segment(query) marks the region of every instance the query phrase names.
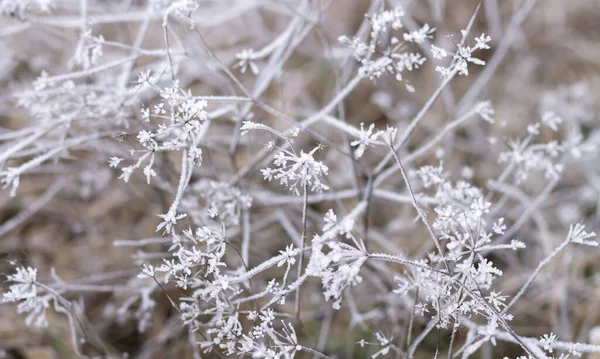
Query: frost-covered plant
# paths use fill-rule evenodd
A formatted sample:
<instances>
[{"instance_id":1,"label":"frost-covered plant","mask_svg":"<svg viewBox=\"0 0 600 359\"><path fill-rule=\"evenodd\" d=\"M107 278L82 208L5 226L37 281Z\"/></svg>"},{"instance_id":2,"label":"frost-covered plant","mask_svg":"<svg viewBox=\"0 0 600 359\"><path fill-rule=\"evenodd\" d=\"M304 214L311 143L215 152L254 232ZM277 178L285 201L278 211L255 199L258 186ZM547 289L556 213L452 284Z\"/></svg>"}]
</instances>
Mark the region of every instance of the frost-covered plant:
<instances>
[{"instance_id":1,"label":"frost-covered plant","mask_svg":"<svg viewBox=\"0 0 600 359\"><path fill-rule=\"evenodd\" d=\"M38 290L36 285L37 275L37 270L30 267L17 267L15 274L6 276L8 281L14 283L10 287L8 292L4 293L2 298L3 302L20 302L17 308L18 314L27 313L26 321L27 325L34 324L39 327L43 327L48 325L45 312L49 305L51 297L47 295L43 296L38 295Z\"/></svg>"},{"instance_id":2,"label":"frost-covered plant","mask_svg":"<svg viewBox=\"0 0 600 359\"><path fill-rule=\"evenodd\" d=\"M28 326L47 328L59 344L67 338L76 357L152 357L153 353L171 357L335 358L342 357L476 357L567 358L600 352L600 343L580 343L594 316L582 320L580 302L597 295L596 234L600 177L596 159L600 142L593 90L584 82L527 91L528 97L509 90L536 66L544 69L530 35L545 32L520 26L537 9L533 0L514 7L488 0L479 5L430 2L367 1L368 12L355 25L332 7L336 2L154 0L121 4L92 1L69 2L0 0L2 46L0 60L10 56L0 80L12 97L0 95L0 155L0 184L5 190L0 234L7 284L0 294L11 322L11 302ZM469 8L470 19L453 15ZM19 353L11 348L0 356Z\"/></svg>"},{"instance_id":3,"label":"frost-covered plant","mask_svg":"<svg viewBox=\"0 0 600 359\"><path fill-rule=\"evenodd\" d=\"M316 147L307 153L302 151L297 155L294 153L284 150L275 155L273 163L277 168L268 167L260 171L265 179L269 181L274 179L279 181L281 185L285 186L296 195L300 194L298 187L309 186L311 191L318 192L329 189L329 187L323 183L323 177L328 174L328 167L321 162L314 159L314 154L320 147Z\"/></svg>"},{"instance_id":4,"label":"frost-covered plant","mask_svg":"<svg viewBox=\"0 0 600 359\"><path fill-rule=\"evenodd\" d=\"M431 38L436 29L424 24L422 28L413 31L403 32L401 39L398 32L404 27L401 19L405 14L403 8L397 7L390 10L386 10L367 17L371 24L368 42L363 42L357 37L350 38L342 35L338 40L353 50L355 59L361 64L358 75L374 80L388 74L394 75L396 81L404 81L403 74L418 68L424 64L426 60L420 53L412 52L402 52L410 43L421 44L427 39ZM414 93L414 87L406 83L407 90Z\"/></svg>"},{"instance_id":5,"label":"frost-covered plant","mask_svg":"<svg viewBox=\"0 0 600 359\"><path fill-rule=\"evenodd\" d=\"M482 34L478 37L474 37L475 44L472 46L463 45L464 40L459 44L457 44L457 48L455 52L448 51L442 48L436 46L432 46L432 54L435 59L441 60L447 58L447 57L451 59L450 65L446 67L440 66L436 66L436 71L440 73L442 77L450 77L452 73L457 73L466 77L469 74L468 63L484 66L486 62L474 56L473 53L478 50L485 50L490 49L489 43L492 38L488 35Z\"/></svg>"}]
</instances>

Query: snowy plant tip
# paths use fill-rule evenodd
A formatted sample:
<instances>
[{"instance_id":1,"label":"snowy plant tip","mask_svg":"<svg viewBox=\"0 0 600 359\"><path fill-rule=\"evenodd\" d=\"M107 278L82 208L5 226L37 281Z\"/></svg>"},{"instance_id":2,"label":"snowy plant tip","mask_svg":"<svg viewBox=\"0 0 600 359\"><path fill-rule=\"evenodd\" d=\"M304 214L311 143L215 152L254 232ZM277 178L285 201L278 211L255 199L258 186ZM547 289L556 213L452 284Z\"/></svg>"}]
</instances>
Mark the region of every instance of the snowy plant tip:
<instances>
[{"instance_id":1,"label":"snowy plant tip","mask_svg":"<svg viewBox=\"0 0 600 359\"><path fill-rule=\"evenodd\" d=\"M567 235L567 239L571 242L591 246L598 246L598 242L594 240L589 240L589 238L593 238L597 236L595 232L586 232L584 224L581 222L570 226L569 231Z\"/></svg>"},{"instance_id":2,"label":"snowy plant tip","mask_svg":"<svg viewBox=\"0 0 600 359\"><path fill-rule=\"evenodd\" d=\"M17 309L17 313L22 314L27 313L25 321L27 326L33 325L37 327L47 327L46 309L48 309L50 305L51 296L47 295L40 295L38 291L37 280L37 269L20 266L16 268L16 273L7 276L7 281L11 283L8 291L2 294L2 302L19 302Z\"/></svg>"},{"instance_id":3,"label":"snowy plant tip","mask_svg":"<svg viewBox=\"0 0 600 359\"><path fill-rule=\"evenodd\" d=\"M388 126L387 130L379 130L374 133L375 125L371 124L366 130L363 123L361 123L361 127L358 133L359 139L351 142L351 146L355 146L357 147L354 153L355 158L361 158L364 154L366 149L371 146L376 145L391 145L395 136L396 129ZM377 141L380 137L383 141Z\"/></svg>"},{"instance_id":4,"label":"snowy plant tip","mask_svg":"<svg viewBox=\"0 0 600 359\"><path fill-rule=\"evenodd\" d=\"M440 73L443 78L448 78L457 73L462 76L466 76L469 74L468 63L472 63L480 66L484 66L486 62L476 57L472 54L478 50L485 50L490 49L489 42L491 42L491 38L489 35L481 34L480 36L475 38L475 45L469 46L462 44L457 44L457 48L454 52L432 45L431 47L433 58L438 60L442 60L448 57L451 59L450 66L437 66L436 71Z\"/></svg>"}]
</instances>

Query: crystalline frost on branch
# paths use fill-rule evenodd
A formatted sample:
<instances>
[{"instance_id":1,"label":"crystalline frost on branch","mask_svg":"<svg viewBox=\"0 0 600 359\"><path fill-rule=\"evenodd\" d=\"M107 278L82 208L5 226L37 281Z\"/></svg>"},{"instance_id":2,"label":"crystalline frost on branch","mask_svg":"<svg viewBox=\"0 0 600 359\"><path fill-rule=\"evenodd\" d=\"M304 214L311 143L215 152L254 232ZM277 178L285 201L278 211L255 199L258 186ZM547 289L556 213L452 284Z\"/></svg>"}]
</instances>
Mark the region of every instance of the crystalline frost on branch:
<instances>
[{"instance_id":1,"label":"crystalline frost on branch","mask_svg":"<svg viewBox=\"0 0 600 359\"><path fill-rule=\"evenodd\" d=\"M440 60L452 55L452 59L450 65L446 67L442 66L437 66L436 69L445 79L455 73L465 76L469 75L468 63L473 63L481 66L485 65L485 61L473 56L473 53L477 50L491 48L488 44L491 40L490 35L481 34L479 37L475 38L475 45L471 46L467 46L463 44L458 44L456 52L451 52L433 45L431 48L434 59Z\"/></svg>"},{"instance_id":2,"label":"crystalline frost on branch","mask_svg":"<svg viewBox=\"0 0 600 359\"><path fill-rule=\"evenodd\" d=\"M301 151L299 156L288 151L283 151L276 154L274 158L274 164L278 168L267 168L260 170L266 180L270 181L274 179L279 180L280 184L285 186L296 195L300 195L299 187L308 186L312 192L321 192L330 188L322 182L322 177L328 174L328 167L321 162L315 160L313 156L320 147L319 146L307 153Z\"/></svg>"},{"instance_id":3,"label":"crystalline frost on branch","mask_svg":"<svg viewBox=\"0 0 600 359\"><path fill-rule=\"evenodd\" d=\"M382 11L371 16L371 30L369 39L366 43L357 38L350 38L342 35L338 40L354 51L354 57L361 65L359 69L359 75L374 80L391 73L399 81L404 81L403 72L419 68L427 60L420 53L400 52L407 43L419 44L431 37L435 29L426 24L418 30L404 33L401 40L392 33L403 28L401 18L405 13L399 6L391 10ZM406 82L406 87L409 92L413 92L414 88Z\"/></svg>"}]
</instances>

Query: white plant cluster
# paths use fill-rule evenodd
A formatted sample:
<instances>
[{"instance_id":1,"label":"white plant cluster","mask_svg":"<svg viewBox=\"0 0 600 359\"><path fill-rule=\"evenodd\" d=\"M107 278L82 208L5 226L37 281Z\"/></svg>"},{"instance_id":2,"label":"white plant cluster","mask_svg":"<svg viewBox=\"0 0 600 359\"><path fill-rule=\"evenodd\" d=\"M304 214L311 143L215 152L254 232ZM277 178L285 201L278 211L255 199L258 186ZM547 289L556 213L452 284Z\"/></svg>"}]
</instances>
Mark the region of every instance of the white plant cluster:
<instances>
[{"instance_id":1,"label":"white plant cluster","mask_svg":"<svg viewBox=\"0 0 600 359\"><path fill-rule=\"evenodd\" d=\"M402 39L397 38L396 33L403 28L402 19L404 12L400 6L390 10L386 10L373 14L369 19L371 23L371 30L368 42L364 42L358 37L349 38L345 36L340 36L339 41L352 49L356 60L360 62L359 75L374 80L388 74L394 75L396 80L403 81L403 73L418 69L426 60L425 56L415 52L401 52L406 48L408 43L421 44L428 38L432 38L435 28L430 28L429 24L424 24L422 28L402 33ZM407 82L406 89L414 93L414 88Z\"/></svg>"},{"instance_id":2,"label":"white plant cluster","mask_svg":"<svg viewBox=\"0 0 600 359\"><path fill-rule=\"evenodd\" d=\"M397 1L374 1L355 34L332 33L321 21L332 1L251 1L153 0L117 5L106 15L103 2L78 2L0 0L3 38L15 40L26 33L56 41L39 47L69 47L53 62L32 59L27 65L34 76L9 87L17 95L7 103L17 123L0 124L0 180L8 204L24 200L25 207L0 225L0 237L16 230L63 197L73 213L97 199L119 201L123 216L142 200L135 226L156 232L150 238L133 231L111 235L95 226L69 223L75 233L91 233L111 245L116 257L103 258L102 270L83 278L63 279L60 267L46 273L27 260L9 260L2 300L24 316L27 327L69 326L70 352L82 358L149 358L168 343L184 343L174 357L341 358L346 356L412 358L419 356L476 357L490 351L515 358L569 358L600 352L600 346L573 340L568 307L560 307L561 322L536 336L521 332L522 303L549 292L548 266L557 261L563 270L598 245L591 227L598 223L571 206L560 210L558 222L544 218L551 193L563 190L562 183L583 170L590 184L580 184L581 197L600 191L599 177L586 172L586 162L598 156L599 135L588 128L596 120L578 86L549 90L538 106L540 116L532 121L520 118L522 135L505 129L505 119L494 111L494 100L481 98L483 85L520 32L511 27L498 40L476 30L481 5L475 6L456 43L445 29L423 22ZM285 77L294 69L296 57L317 57L335 71L335 83L325 85L328 99L321 105L306 92L289 103L286 96L311 82ZM264 11L286 19L275 30L262 26L257 40L245 35L223 47L215 45L230 25L242 18L249 22L238 31L257 25ZM383 120L367 120L351 113L352 97L360 85L379 94L371 109L381 107ZM105 337L106 322L124 329L133 322L137 336L146 340L134 348L123 349ZM460 153L470 153L463 136L485 148L469 155L490 157L482 167L462 162ZM477 80L460 103L451 90L459 75ZM86 305L102 292L110 297L98 320ZM523 22L535 2L527 0L511 19L510 26ZM445 102L447 119L430 117L438 102ZM133 39L111 30L137 24ZM410 98L417 110L400 109L401 101L391 99ZM435 78L435 88L420 87L424 76ZM131 261L112 265L124 252ZM534 267L520 263L534 257ZM339 349L339 337L350 350ZM551 306L569 305L558 299Z\"/></svg>"}]
</instances>

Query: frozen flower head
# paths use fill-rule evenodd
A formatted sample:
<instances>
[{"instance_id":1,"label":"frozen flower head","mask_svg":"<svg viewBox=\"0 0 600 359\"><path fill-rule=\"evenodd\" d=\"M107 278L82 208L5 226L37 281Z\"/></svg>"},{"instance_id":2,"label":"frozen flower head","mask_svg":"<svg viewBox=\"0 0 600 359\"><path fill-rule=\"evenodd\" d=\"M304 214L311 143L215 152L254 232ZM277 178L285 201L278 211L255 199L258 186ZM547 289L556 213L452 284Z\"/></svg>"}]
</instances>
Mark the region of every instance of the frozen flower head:
<instances>
[{"instance_id":1,"label":"frozen flower head","mask_svg":"<svg viewBox=\"0 0 600 359\"><path fill-rule=\"evenodd\" d=\"M351 233L354 223L352 219L346 218L339 222L334 212L329 209L324 220L323 234L314 236L312 242L312 250L310 260L307 269L307 274L321 278L323 288L323 293L326 300L333 300L333 309L340 309L343 291L348 287L356 285L362 282L362 278L359 274L360 269L367 259L368 255L363 242L354 238ZM337 238L338 235L343 236L347 239L352 239L354 246L347 244Z\"/></svg>"},{"instance_id":2,"label":"frozen flower head","mask_svg":"<svg viewBox=\"0 0 600 359\"><path fill-rule=\"evenodd\" d=\"M360 63L359 76L375 80L386 75L393 75L397 81L404 81L404 73L417 69L427 60L419 53L405 51L409 44L420 44L433 35L435 29L426 24L421 28L411 32L399 33L403 26L401 19L404 15L404 11L399 6L391 10L381 11L370 16L371 24L371 30L369 38L366 42L358 38L350 38L342 35L338 40L353 50L355 59ZM414 88L409 83L405 83L406 89L410 92L414 92Z\"/></svg>"},{"instance_id":3,"label":"frozen flower head","mask_svg":"<svg viewBox=\"0 0 600 359\"><path fill-rule=\"evenodd\" d=\"M37 290L35 284L37 277L37 270L30 267L17 267L15 274L7 276L8 281L15 283L10 286L9 291L3 294L3 302L13 302L34 297L37 295Z\"/></svg>"},{"instance_id":4,"label":"frozen flower head","mask_svg":"<svg viewBox=\"0 0 600 359\"><path fill-rule=\"evenodd\" d=\"M49 306L50 297L47 295L43 296L39 295L36 283L37 279L37 270L30 267L17 267L15 274L7 275L7 280L13 283L9 288L9 290L2 295L2 302L19 302L17 309L18 314L28 313L25 321L28 326L33 324L37 327L46 327L47 323L45 311Z\"/></svg>"},{"instance_id":5,"label":"frozen flower head","mask_svg":"<svg viewBox=\"0 0 600 359\"><path fill-rule=\"evenodd\" d=\"M323 293L326 300L333 300L333 309L340 309L344 290L349 286L353 286L362 282L362 278L359 274L360 269L367 259L367 256L365 252L347 244L333 239L327 240L325 234L323 237L315 235L312 242L313 246L309 264L307 268L307 274L320 278L323 286Z\"/></svg>"},{"instance_id":6,"label":"frozen flower head","mask_svg":"<svg viewBox=\"0 0 600 359\"><path fill-rule=\"evenodd\" d=\"M396 136L397 132L397 128L388 126L385 131L379 131L378 136L382 138L382 139L388 146L392 146L394 143Z\"/></svg>"},{"instance_id":7,"label":"frozen flower head","mask_svg":"<svg viewBox=\"0 0 600 359\"><path fill-rule=\"evenodd\" d=\"M255 75L259 73L258 67L254 61L257 57L254 53L253 49L245 49L235 55L239 62L234 66L240 68L240 73L245 73L249 67L251 71Z\"/></svg>"},{"instance_id":8,"label":"frozen flower head","mask_svg":"<svg viewBox=\"0 0 600 359\"><path fill-rule=\"evenodd\" d=\"M463 43L457 44L457 48L455 52L448 51L442 48L437 47L433 45L431 48L434 59L441 60L451 55L451 62L449 66L437 66L436 69L444 79L457 73L466 77L469 74L468 63L471 63L482 66L486 63L482 60L474 56L473 53L478 50L486 50L491 48L488 44L491 40L491 36L482 34L474 39L475 43L473 46L468 46Z\"/></svg>"},{"instance_id":9,"label":"frozen flower head","mask_svg":"<svg viewBox=\"0 0 600 359\"><path fill-rule=\"evenodd\" d=\"M567 236L569 241L576 243L596 247L594 246L598 246L598 242L589 239L596 237L596 232L586 232L585 227L582 223L578 223L570 226L569 231Z\"/></svg>"},{"instance_id":10,"label":"frozen flower head","mask_svg":"<svg viewBox=\"0 0 600 359\"><path fill-rule=\"evenodd\" d=\"M373 133L374 128L375 124L371 124L365 131L364 124L365 123L361 123L361 129L359 135L359 139L351 142L351 146L358 146L354 152L355 158L361 158L365 152L366 148L375 143L376 143L377 139L380 135L380 132Z\"/></svg>"},{"instance_id":11,"label":"frozen flower head","mask_svg":"<svg viewBox=\"0 0 600 359\"><path fill-rule=\"evenodd\" d=\"M569 148L575 152L586 147L578 145L579 140L575 139L570 144L568 139L560 143L554 140L546 143L532 143L532 140L538 136L540 123L533 125L529 125L527 129L528 137L522 140L511 140L507 143L511 149L500 153L498 159L499 163L507 163L515 167L514 174L517 184L520 184L530 178L537 173L543 173L545 177L549 179L558 180L562 175L564 165L561 160L561 154L565 154Z\"/></svg>"},{"instance_id":12,"label":"frozen flower head","mask_svg":"<svg viewBox=\"0 0 600 359\"><path fill-rule=\"evenodd\" d=\"M393 30L397 30L402 28L403 26L401 19L405 14L401 7L396 7L395 9L389 10L384 11L374 14L371 19L372 23L372 37L376 37L381 32L386 32L390 28Z\"/></svg>"},{"instance_id":13,"label":"frozen flower head","mask_svg":"<svg viewBox=\"0 0 600 359\"><path fill-rule=\"evenodd\" d=\"M312 192L321 192L330 188L322 182L322 178L328 174L328 167L321 162L314 159L314 153L322 147L318 146L308 153L301 151L299 156L288 151L283 151L276 154L273 163L278 168L266 168L261 171L265 179L269 181L274 180L279 180L280 184L285 186L296 195L300 195L299 187L307 186Z\"/></svg>"}]
</instances>

